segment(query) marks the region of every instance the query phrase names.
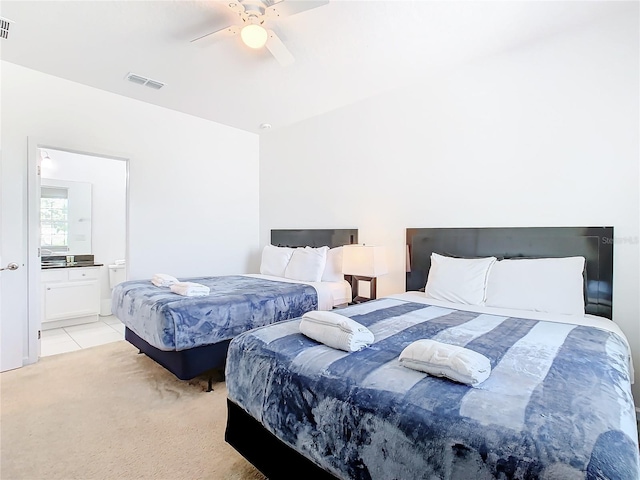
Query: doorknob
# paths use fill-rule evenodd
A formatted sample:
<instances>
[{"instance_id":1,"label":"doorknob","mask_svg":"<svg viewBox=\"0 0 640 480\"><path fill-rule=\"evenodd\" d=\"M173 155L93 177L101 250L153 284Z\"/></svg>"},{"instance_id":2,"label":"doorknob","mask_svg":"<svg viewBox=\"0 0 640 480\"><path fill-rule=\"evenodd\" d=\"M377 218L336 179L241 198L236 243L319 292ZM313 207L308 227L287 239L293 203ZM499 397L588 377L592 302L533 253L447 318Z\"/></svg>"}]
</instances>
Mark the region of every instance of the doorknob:
<instances>
[{"instance_id":1,"label":"doorknob","mask_svg":"<svg viewBox=\"0 0 640 480\"><path fill-rule=\"evenodd\" d=\"M8 267L0 268L0 271L7 270L15 270L19 268L19 266L17 263L13 262L10 263L6 266Z\"/></svg>"}]
</instances>

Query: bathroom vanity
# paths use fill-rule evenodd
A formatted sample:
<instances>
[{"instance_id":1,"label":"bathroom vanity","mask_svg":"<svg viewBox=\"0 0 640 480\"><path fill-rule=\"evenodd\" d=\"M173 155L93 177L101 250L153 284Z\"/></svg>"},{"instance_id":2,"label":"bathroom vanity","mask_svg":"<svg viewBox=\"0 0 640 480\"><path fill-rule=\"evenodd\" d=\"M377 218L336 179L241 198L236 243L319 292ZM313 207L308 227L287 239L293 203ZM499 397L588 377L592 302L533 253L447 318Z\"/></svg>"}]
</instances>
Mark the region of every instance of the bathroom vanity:
<instances>
[{"instance_id":1,"label":"bathroom vanity","mask_svg":"<svg viewBox=\"0 0 640 480\"><path fill-rule=\"evenodd\" d=\"M99 321L98 317L100 310L100 270L103 265L94 263L93 255L79 255L74 257L56 256L42 257L41 286L42 295L41 328L43 330Z\"/></svg>"}]
</instances>

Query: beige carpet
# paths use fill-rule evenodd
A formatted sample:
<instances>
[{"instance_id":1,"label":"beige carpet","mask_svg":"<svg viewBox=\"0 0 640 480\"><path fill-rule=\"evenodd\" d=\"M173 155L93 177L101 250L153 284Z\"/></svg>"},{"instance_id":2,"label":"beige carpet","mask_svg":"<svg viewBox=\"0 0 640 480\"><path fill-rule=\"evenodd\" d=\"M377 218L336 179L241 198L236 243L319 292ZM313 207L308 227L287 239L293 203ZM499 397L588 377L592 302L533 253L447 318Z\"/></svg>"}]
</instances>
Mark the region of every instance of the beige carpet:
<instances>
[{"instance_id":1,"label":"beige carpet","mask_svg":"<svg viewBox=\"0 0 640 480\"><path fill-rule=\"evenodd\" d=\"M214 383L214 392L206 392L206 379L181 381L123 340L118 342L69 353L43 358L39 363L0 374L0 461L0 476L3 480L74 479L182 479L261 480L265 478L224 441L226 417L226 391L224 383Z\"/></svg>"}]
</instances>

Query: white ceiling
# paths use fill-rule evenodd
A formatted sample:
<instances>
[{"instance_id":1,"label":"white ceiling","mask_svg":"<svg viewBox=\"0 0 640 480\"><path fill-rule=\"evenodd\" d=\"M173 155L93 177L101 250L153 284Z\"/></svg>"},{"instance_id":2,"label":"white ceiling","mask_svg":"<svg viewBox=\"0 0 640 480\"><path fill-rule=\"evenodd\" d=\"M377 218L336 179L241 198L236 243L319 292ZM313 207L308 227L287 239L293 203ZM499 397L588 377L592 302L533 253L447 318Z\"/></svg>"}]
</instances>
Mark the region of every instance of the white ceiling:
<instances>
[{"instance_id":1,"label":"white ceiling","mask_svg":"<svg viewBox=\"0 0 640 480\"><path fill-rule=\"evenodd\" d=\"M578 28L605 16L633 14L632 2L600 1L477 1L331 0L329 4L284 18L271 23L296 59L294 64L282 68L267 50L254 51L244 46L238 36L199 46L189 40L234 23L236 18L224 1L203 0L51 1L3 0L0 6L0 15L13 21L8 39L0 41L2 59L56 76L249 131L259 133L261 123L268 123L277 128L320 114L420 79L431 72L479 57L515 48L569 29ZM124 80L129 71L167 84L160 90L153 90ZM301 0L283 0L288 3Z\"/></svg>"}]
</instances>

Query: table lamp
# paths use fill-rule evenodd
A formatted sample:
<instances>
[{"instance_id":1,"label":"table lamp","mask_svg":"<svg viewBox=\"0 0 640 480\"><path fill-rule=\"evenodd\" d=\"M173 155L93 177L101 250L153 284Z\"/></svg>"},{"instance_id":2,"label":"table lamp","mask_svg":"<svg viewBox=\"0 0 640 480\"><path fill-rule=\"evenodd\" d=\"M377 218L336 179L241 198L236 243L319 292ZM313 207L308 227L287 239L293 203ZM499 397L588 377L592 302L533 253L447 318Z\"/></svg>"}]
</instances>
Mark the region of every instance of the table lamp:
<instances>
[{"instance_id":1,"label":"table lamp","mask_svg":"<svg viewBox=\"0 0 640 480\"><path fill-rule=\"evenodd\" d=\"M389 272L388 271L385 247L357 244L353 245L345 245L343 248L343 273L351 276L351 281L353 297L353 303L361 303L370 300L376 299L376 278ZM358 295L358 281L367 281L370 285L370 294L369 298Z\"/></svg>"}]
</instances>

